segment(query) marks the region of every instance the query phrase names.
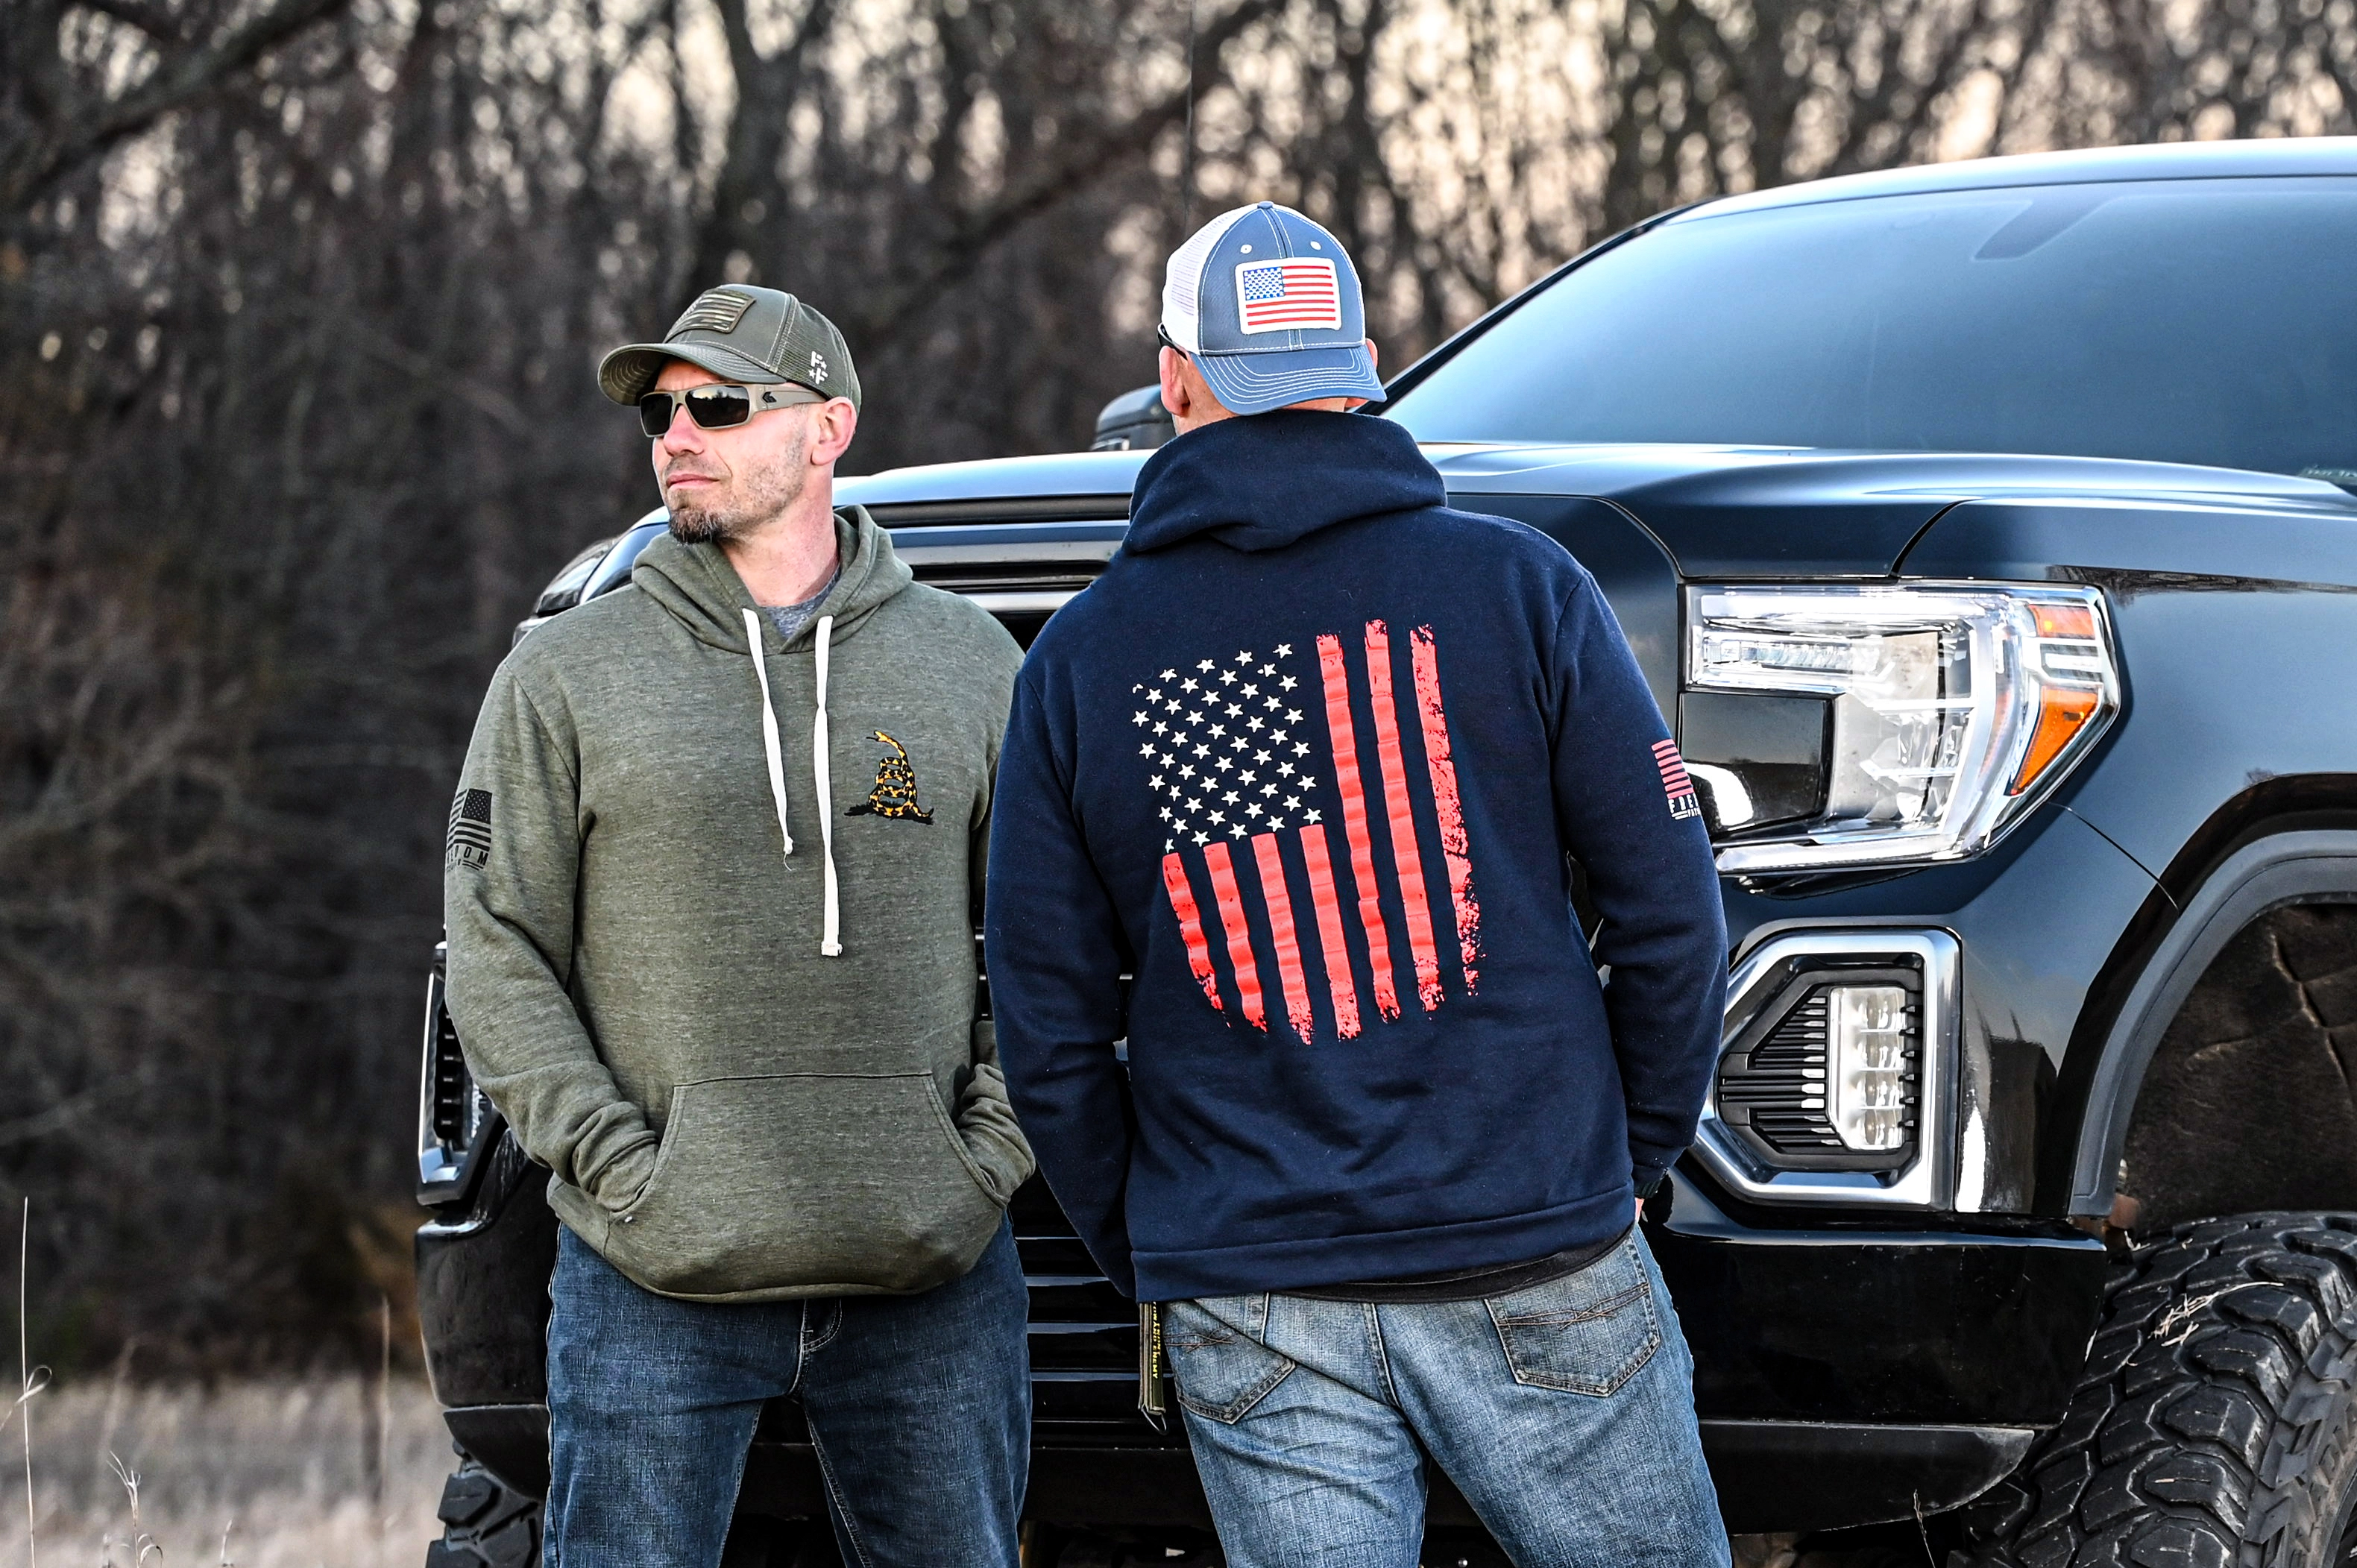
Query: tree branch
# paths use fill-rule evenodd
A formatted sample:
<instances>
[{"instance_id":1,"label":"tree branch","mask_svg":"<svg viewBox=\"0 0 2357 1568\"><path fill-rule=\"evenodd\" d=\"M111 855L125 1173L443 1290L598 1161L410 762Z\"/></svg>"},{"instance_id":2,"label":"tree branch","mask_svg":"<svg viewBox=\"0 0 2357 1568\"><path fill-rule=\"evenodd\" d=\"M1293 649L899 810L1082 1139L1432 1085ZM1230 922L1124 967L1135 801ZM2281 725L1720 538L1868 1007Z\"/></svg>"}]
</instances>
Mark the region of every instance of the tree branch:
<instances>
[{"instance_id":1,"label":"tree branch","mask_svg":"<svg viewBox=\"0 0 2357 1568\"><path fill-rule=\"evenodd\" d=\"M20 212L69 174L172 113L202 99L293 34L350 4L350 0L282 0L210 44L167 59L143 86L82 117L70 130L35 137L0 169L0 211ZM114 16L111 0L96 7Z\"/></svg>"},{"instance_id":2,"label":"tree branch","mask_svg":"<svg viewBox=\"0 0 2357 1568\"><path fill-rule=\"evenodd\" d=\"M1036 177L963 218L919 271L879 293L879 301L856 317L853 333L863 352L870 352L892 343L932 298L985 252L1025 221L1077 191L1125 158L1146 151L1163 132L1183 120L1189 107L1215 83L1217 73L1197 70L1189 84L1152 105L1106 136L1088 145L1069 150ZM1221 50L1254 23L1278 10L1284 0L1246 0L1197 35L1196 55L1216 60Z\"/></svg>"}]
</instances>

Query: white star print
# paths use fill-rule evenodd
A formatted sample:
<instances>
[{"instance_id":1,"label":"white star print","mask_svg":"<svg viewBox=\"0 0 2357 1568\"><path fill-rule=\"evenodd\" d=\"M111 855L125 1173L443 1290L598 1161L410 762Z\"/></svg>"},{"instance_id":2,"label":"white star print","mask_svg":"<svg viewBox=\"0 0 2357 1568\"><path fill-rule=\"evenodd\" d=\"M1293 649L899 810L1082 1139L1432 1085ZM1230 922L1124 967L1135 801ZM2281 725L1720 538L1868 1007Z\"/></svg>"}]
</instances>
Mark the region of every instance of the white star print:
<instances>
[{"instance_id":1,"label":"white star print","mask_svg":"<svg viewBox=\"0 0 2357 1568\"><path fill-rule=\"evenodd\" d=\"M1140 746L1139 755L1150 757L1155 756L1155 749L1150 743Z\"/></svg>"},{"instance_id":2,"label":"white star print","mask_svg":"<svg viewBox=\"0 0 2357 1568\"><path fill-rule=\"evenodd\" d=\"M1209 843L1209 835L1199 832L1193 834L1193 841L1198 846Z\"/></svg>"},{"instance_id":3,"label":"white star print","mask_svg":"<svg viewBox=\"0 0 2357 1568\"><path fill-rule=\"evenodd\" d=\"M1275 648L1275 656L1279 658L1290 657L1292 651L1292 645L1281 643Z\"/></svg>"},{"instance_id":4,"label":"white star print","mask_svg":"<svg viewBox=\"0 0 2357 1568\"><path fill-rule=\"evenodd\" d=\"M1145 711L1141 710L1134 714L1134 724L1143 725L1148 722L1149 714Z\"/></svg>"},{"instance_id":5,"label":"white star print","mask_svg":"<svg viewBox=\"0 0 2357 1568\"><path fill-rule=\"evenodd\" d=\"M1248 814L1254 816L1261 816L1263 809L1257 802L1247 804L1246 810Z\"/></svg>"},{"instance_id":6,"label":"white star print","mask_svg":"<svg viewBox=\"0 0 2357 1568\"><path fill-rule=\"evenodd\" d=\"M1321 822L1321 813L1318 811L1313 809L1308 811L1304 813L1307 822L1313 824Z\"/></svg>"},{"instance_id":7,"label":"white star print","mask_svg":"<svg viewBox=\"0 0 2357 1568\"><path fill-rule=\"evenodd\" d=\"M1247 683L1242 687L1243 695L1248 698L1254 698L1259 696L1259 691L1256 684Z\"/></svg>"},{"instance_id":8,"label":"white star print","mask_svg":"<svg viewBox=\"0 0 2357 1568\"><path fill-rule=\"evenodd\" d=\"M1295 677L1288 675L1284 677L1280 683L1283 690L1290 691L1298 683Z\"/></svg>"},{"instance_id":9,"label":"white star print","mask_svg":"<svg viewBox=\"0 0 2357 1568\"><path fill-rule=\"evenodd\" d=\"M1166 681L1176 679L1178 674L1175 669L1169 669L1161 672L1159 679Z\"/></svg>"},{"instance_id":10,"label":"white star print","mask_svg":"<svg viewBox=\"0 0 2357 1568\"><path fill-rule=\"evenodd\" d=\"M1284 803L1288 810L1300 810L1300 801L1298 796L1288 796Z\"/></svg>"},{"instance_id":11,"label":"white star print","mask_svg":"<svg viewBox=\"0 0 2357 1568\"><path fill-rule=\"evenodd\" d=\"M1207 659L1199 662L1196 667L1200 672L1209 672L1215 667L1213 660Z\"/></svg>"}]
</instances>

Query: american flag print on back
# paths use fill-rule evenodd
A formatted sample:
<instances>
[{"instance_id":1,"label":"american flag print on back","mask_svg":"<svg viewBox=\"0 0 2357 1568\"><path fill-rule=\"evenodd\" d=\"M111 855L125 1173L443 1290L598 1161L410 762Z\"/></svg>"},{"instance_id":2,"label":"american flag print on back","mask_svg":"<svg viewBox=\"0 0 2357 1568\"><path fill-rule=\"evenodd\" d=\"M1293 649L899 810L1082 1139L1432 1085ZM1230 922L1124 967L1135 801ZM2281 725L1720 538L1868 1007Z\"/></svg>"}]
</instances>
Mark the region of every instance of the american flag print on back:
<instances>
[{"instance_id":1,"label":"american flag print on back","mask_svg":"<svg viewBox=\"0 0 2357 1568\"><path fill-rule=\"evenodd\" d=\"M1681 820L1699 815L1700 809L1696 794L1674 740L1665 739L1654 745L1652 749L1663 784L1673 819Z\"/></svg>"},{"instance_id":2,"label":"american flag print on back","mask_svg":"<svg viewBox=\"0 0 2357 1568\"><path fill-rule=\"evenodd\" d=\"M1239 263L1235 271L1241 329L1245 335L1283 330L1341 330L1340 298L1334 262L1326 258L1296 258Z\"/></svg>"},{"instance_id":3,"label":"american flag print on back","mask_svg":"<svg viewBox=\"0 0 2357 1568\"><path fill-rule=\"evenodd\" d=\"M1369 1011L1386 1022L1403 1015L1403 988L1426 1013L1438 1010L1449 989L1441 961L1442 923L1453 929L1464 992L1479 988L1480 909L1439 676L1439 650L1430 626L1412 629L1402 672L1388 624L1377 618L1349 639L1337 632L1171 667L1131 689L1144 781L1165 835L1162 882L1194 979L1211 1007L1265 1032L1274 1015L1306 1044L1318 1033L1318 999L1324 999L1334 1036L1347 1041L1362 1034ZM1423 829L1439 843L1445 882L1434 886L1419 841ZM1396 897L1404 929L1394 931L1384 913L1385 897Z\"/></svg>"}]
</instances>

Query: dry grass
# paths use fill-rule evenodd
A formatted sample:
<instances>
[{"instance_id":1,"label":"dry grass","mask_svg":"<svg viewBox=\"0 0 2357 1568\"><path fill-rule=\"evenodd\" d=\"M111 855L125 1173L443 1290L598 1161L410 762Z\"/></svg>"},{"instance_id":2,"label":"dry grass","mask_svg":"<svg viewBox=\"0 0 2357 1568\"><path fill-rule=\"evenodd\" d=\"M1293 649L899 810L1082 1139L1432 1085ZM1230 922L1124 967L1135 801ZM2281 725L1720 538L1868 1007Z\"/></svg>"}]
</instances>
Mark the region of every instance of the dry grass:
<instances>
[{"instance_id":1,"label":"dry grass","mask_svg":"<svg viewBox=\"0 0 2357 1568\"><path fill-rule=\"evenodd\" d=\"M241 1568L417 1568L440 1528L434 1512L444 1477L456 1463L435 1402L423 1383L397 1379L380 1394L375 1380L344 1378L194 1387L143 1387L91 1379L32 1400L38 1562L61 1568L213 1568L226 1561ZM0 1484L0 1563L24 1560L21 1433L12 1426L0 1440L0 1477L14 1477L14 1488ZM137 1481L137 1520L124 1481L108 1460L111 1452Z\"/></svg>"}]
</instances>

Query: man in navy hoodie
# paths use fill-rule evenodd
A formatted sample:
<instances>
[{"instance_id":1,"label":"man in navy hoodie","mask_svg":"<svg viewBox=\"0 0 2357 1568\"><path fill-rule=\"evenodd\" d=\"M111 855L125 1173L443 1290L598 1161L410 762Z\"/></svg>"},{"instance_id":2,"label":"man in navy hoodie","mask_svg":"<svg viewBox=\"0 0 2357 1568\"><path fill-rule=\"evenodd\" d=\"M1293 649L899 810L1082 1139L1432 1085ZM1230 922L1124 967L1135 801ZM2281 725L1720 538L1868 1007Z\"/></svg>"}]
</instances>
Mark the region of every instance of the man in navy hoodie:
<instances>
[{"instance_id":1,"label":"man in navy hoodie","mask_svg":"<svg viewBox=\"0 0 2357 1568\"><path fill-rule=\"evenodd\" d=\"M1172 1375L1230 1568L1414 1568L1421 1541L1429 1453L1519 1565L1726 1563L1728 1550L1698 1441L1686 1345L1631 1210L1691 1139L1720 1038L1726 941L1711 852L1669 733L1596 583L1558 544L1516 522L1448 510L1441 479L1401 425L1348 412L1380 395L1354 269L1329 232L1265 201L1214 219L1170 259L1163 302L1162 392L1181 433L1140 471L1127 540L1101 579L1055 617L1023 666L997 779L989 862L987 962L1008 1088L1044 1174L1099 1264L1123 1292L1162 1305ZM1575 861L1602 922L1590 944L1571 907Z\"/></svg>"}]
</instances>

